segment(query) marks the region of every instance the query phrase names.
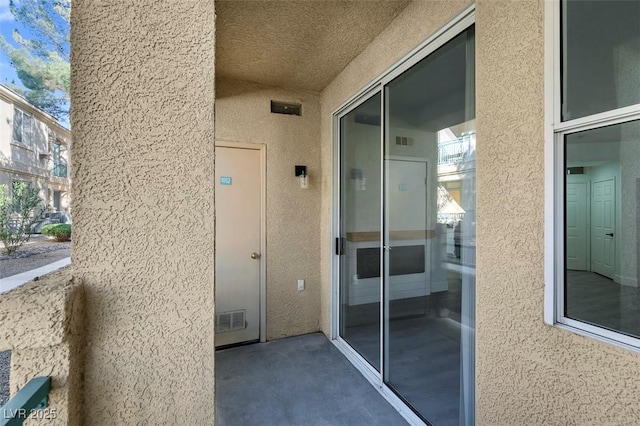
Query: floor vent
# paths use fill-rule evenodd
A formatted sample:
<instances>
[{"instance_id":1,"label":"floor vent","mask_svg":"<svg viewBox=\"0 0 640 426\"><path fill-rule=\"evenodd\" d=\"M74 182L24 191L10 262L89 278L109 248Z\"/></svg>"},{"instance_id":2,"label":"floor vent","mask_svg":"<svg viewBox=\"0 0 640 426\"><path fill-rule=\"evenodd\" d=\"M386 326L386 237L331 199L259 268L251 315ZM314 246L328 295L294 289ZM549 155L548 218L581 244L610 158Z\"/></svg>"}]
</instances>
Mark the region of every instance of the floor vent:
<instances>
[{"instance_id":1,"label":"floor vent","mask_svg":"<svg viewBox=\"0 0 640 426\"><path fill-rule=\"evenodd\" d=\"M215 332L219 333L242 330L246 328L245 310L239 310L237 311L232 311L216 314L216 321Z\"/></svg>"}]
</instances>

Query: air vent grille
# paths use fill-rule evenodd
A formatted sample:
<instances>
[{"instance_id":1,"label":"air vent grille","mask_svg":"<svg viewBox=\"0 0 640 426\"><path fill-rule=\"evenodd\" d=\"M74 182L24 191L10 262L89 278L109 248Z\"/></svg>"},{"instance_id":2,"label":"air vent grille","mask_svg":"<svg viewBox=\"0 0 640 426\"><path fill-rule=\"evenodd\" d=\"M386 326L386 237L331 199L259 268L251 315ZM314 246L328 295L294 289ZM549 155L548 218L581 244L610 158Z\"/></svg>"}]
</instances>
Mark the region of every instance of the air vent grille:
<instances>
[{"instance_id":1,"label":"air vent grille","mask_svg":"<svg viewBox=\"0 0 640 426\"><path fill-rule=\"evenodd\" d=\"M271 113L283 114L288 115L293 115L302 116L302 105L300 104L288 103L276 101L271 100Z\"/></svg>"},{"instance_id":2,"label":"air vent grille","mask_svg":"<svg viewBox=\"0 0 640 426\"><path fill-rule=\"evenodd\" d=\"M584 174L584 167L568 167L567 170L567 175L580 175Z\"/></svg>"},{"instance_id":3,"label":"air vent grille","mask_svg":"<svg viewBox=\"0 0 640 426\"><path fill-rule=\"evenodd\" d=\"M221 333L242 330L246 328L245 310L238 310L236 311L232 311L216 314L216 318L215 333Z\"/></svg>"},{"instance_id":4,"label":"air vent grille","mask_svg":"<svg viewBox=\"0 0 640 426\"><path fill-rule=\"evenodd\" d=\"M396 136L396 145L407 146L413 146L414 143L413 138L409 137Z\"/></svg>"}]
</instances>

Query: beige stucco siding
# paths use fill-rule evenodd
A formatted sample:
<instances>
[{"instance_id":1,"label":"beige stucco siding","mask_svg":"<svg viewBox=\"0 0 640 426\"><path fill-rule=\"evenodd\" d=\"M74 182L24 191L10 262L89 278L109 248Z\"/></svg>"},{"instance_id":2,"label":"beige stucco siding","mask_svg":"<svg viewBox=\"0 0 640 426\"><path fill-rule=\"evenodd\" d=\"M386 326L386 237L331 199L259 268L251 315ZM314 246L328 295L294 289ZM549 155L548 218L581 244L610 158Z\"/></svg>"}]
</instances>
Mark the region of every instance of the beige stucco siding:
<instances>
[{"instance_id":1,"label":"beige stucco siding","mask_svg":"<svg viewBox=\"0 0 640 426\"><path fill-rule=\"evenodd\" d=\"M74 274L86 283L87 341L85 380L85 424L182 424L213 424L214 400L214 116L214 84L215 21L214 2L192 0L173 2L115 0L107 2L75 0L72 11L72 118L74 137L74 229L73 252Z\"/></svg>"},{"instance_id":2,"label":"beige stucco siding","mask_svg":"<svg viewBox=\"0 0 640 426\"><path fill-rule=\"evenodd\" d=\"M266 144L267 171L266 217L266 265L267 339L289 336L318 331L320 307L320 206L322 178L320 163L320 109L318 96L308 93L297 92L235 80L222 80L217 82L216 117L216 141ZM270 100L302 104L302 116L271 114L270 109ZM309 189L301 189L299 181L294 175L294 165L306 165L309 176ZM297 290L297 279L305 279L305 291Z\"/></svg>"},{"instance_id":3,"label":"beige stucco siding","mask_svg":"<svg viewBox=\"0 0 640 426\"><path fill-rule=\"evenodd\" d=\"M321 233L322 237L321 256L322 273L321 302L321 329L325 334L329 334L330 328L331 274L332 241L331 236L331 206L332 164L331 150L332 142L332 112L357 92L466 8L472 2L463 0L441 1L428 1L418 0L408 5L390 25L359 55L343 70L321 94L321 106L322 172L323 180Z\"/></svg>"},{"instance_id":4,"label":"beige stucco siding","mask_svg":"<svg viewBox=\"0 0 640 426\"><path fill-rule=\"evenodd\" d=\"M639 394L640 357L634 353L543 324L543 216L544 142L543 128L544 88L544 44L543 25L544 3L540 1L520 1L515 8L512 1L479 0L477 7L477 171L478 175L477 332L477 405L478 424L572 424L580 425L636 424L640 421Z\"/></svg>"}]
</instances>

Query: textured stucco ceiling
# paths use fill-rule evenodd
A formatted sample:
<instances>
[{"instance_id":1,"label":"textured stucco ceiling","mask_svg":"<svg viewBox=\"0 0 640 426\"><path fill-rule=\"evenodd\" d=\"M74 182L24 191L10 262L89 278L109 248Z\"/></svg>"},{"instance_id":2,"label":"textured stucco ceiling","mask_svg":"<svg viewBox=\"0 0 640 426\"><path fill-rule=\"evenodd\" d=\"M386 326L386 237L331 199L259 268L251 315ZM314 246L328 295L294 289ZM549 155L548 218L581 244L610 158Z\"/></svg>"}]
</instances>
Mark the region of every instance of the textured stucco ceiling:
<instances>
[{"instance_id":1,"label":"textured stucco ceiling","mask_svg":"<svg viewBox=\"0 0 640 426\"><path fill-rule=\"evenodd\" d=\"M216 76L262 83L274 86L319 92L396 17L399 13L411 0L360 0L352 1L318 0L245 1L241 0L217 0L216 5Z\"/></svg>"}]
</instances>

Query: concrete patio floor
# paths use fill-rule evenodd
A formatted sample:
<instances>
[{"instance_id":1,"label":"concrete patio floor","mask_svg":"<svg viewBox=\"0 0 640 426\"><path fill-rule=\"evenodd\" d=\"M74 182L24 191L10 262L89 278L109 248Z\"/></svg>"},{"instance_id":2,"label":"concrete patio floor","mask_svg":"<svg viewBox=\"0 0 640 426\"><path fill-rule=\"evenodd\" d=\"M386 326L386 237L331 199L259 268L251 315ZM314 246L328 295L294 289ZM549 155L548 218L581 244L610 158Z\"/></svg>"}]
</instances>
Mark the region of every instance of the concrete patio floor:
<instances>
[{"instance_id":1,"label":"concrete patio floor","mask_svg":"<svg viewBox=\"0 0 640 426\"><path fill-rule=\"evenodd\" d=\"M327 339L322 333L305 335L222 350L216 353L216 426L257 425L266 426L305 425L381 425L390 426L408 424L401 415L386 401Z\"/></svg>"}]
</instances>

